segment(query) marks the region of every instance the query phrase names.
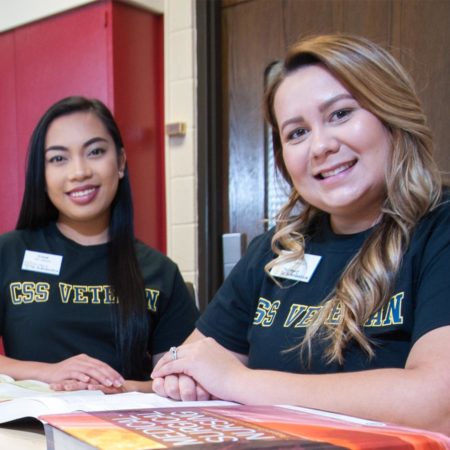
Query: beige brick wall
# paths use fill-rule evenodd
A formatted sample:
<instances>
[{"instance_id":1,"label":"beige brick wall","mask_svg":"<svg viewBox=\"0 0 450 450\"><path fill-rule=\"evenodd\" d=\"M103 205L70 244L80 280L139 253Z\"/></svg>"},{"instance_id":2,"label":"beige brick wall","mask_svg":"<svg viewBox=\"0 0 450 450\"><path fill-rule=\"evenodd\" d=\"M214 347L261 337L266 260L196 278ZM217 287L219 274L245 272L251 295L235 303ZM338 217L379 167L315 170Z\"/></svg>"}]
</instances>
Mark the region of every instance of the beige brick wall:
<instances>
[{"instance_id":1,"label":"beige brick wall","mask_svg":"<svg viewBox=\"0 0 450 450\"><path fill-rule=\"evenodd\" d=\"M167 253L179 266L186 281L197 282L197 231L196 154L196 54L195 5L193 0L165 0L165 123L185 122L187 126L187 133L185 137L166 137L166 194L167 216Z\"/></svg>"}]
</instances>

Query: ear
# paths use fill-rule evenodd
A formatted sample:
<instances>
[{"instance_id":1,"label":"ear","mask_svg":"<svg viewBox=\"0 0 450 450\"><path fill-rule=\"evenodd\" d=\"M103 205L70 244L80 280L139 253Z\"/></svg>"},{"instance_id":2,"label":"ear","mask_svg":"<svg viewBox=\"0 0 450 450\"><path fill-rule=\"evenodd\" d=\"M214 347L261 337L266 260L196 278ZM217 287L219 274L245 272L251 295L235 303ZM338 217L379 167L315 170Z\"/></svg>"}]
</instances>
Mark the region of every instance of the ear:
<instances>
[{"instance_id":1,"label":"ear","mask_svg":"<svg viewBox=\"0 0 450 450\"><path fill-rule=\"evenodd\" d=\"M120 179L124 177L124 174L126 166L126 154L124 149L122 148L120 153L118 157L118 169L119 177Z\"/></svg>"}]
</instances>

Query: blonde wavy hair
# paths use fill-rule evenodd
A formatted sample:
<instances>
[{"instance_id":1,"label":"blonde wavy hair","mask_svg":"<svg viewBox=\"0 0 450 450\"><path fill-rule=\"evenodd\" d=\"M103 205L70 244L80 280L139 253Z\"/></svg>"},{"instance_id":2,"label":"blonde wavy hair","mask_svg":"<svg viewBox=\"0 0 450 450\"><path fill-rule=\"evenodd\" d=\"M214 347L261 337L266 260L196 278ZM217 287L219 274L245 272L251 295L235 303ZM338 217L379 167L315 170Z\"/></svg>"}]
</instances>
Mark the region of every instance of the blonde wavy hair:
<instances>
[{"instance_id":1,"label":"blonde wavy hair","mask_svg":"<svg viewBox=\"0 0 450 450\"><path fill-rule=\"evenodd\" d=\"M300 41L289 50L277 73L266 90L265 99L265 113L272 130L274 154L277 167L291 187L289 199L278 214L275 233L272 240L272 248L277 257L266 265L265 270L270 275L271 268L281 262L302 259L304 255L305 235L311 222L321 211L306 202L294 188L282 156L282 146L274 106L274 100L278 88L285 78L305 65L320 64L345 86L361 106L376 116L390 133L392 145L391 157L386 174L386 197L381 210L381 219L358 252L345 268L334 290L323 300L321 309L308 329L299 347L311 356L313 338L323 339L326 343L325 356L328 362L344 363L344 350L350 341L355 341L371 358L374 354L371 343L363 332L363 326L372 314L381 309L393 293L395 279L412 232L419 219L438 204L441 197L441 176L432 155L433 146L431 133L411 79L402 66L384 49L365 38L348 35L336 34L309 37ZM335 310L340 310L341 318L338 324L327 324L327 318Z\"/></svg>"}]
</instances>

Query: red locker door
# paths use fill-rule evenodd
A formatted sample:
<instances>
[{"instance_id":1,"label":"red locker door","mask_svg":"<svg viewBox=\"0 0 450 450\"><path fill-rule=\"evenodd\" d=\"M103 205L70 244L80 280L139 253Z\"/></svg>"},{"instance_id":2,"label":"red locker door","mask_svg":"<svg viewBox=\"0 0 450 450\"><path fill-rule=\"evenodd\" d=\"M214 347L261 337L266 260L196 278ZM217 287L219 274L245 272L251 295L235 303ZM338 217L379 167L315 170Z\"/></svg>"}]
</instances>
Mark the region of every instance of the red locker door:
<instances>
[{"instance_id":1,"label":"red locker door","mask_svg":"<svg viewBox=\"0 0 450 450\"><path fill-rule=\"evenodd\" d=\"M113 42L114 64L113 68L114 78L114 106L118 122L122 132L127 154L133 192L136 235L147 243L163 252L166 251L165 169L164 156L164 93L163 70L163 17L118 2L113 4Z\"/></svg>"},{"instance_id":2,"label":"red locker door","mask_svg":"<svg viewBox=\"0 0 450 450\"><path fill-rule=\"evenodd\" d=\"M14 36L10 33L5 33L0 39L0 150L0 154L2 162L0 165L0 200L1 204L0 213L0 234L14 228L17 218L20 200L20 196L19 192L22 186L22 182L17 175L23 172L23 165L18 163L20 159L17 150L17 136L16 129L18 120L15 99L16 84L15 80L14 57Z\"/></svg>"},{"instance_id":3,"label":"red locker door","mask_svg":"<svg viewBox=\"0 0 450 450\"><path fill-rule=\"evenodd\" d=\"M26 153L28 142L33 129L43 112L54 102L66 96L78 94L97 97L108 104L112 98L109 94L110 74L110 31L105 20L110 6L104 2L77 9L27 25L14 31L15 45L16 98L18 120L17 125L17 143L21 170L18 175L20 189L19 196L22 197Z\"/></svg>"}]
</instances>

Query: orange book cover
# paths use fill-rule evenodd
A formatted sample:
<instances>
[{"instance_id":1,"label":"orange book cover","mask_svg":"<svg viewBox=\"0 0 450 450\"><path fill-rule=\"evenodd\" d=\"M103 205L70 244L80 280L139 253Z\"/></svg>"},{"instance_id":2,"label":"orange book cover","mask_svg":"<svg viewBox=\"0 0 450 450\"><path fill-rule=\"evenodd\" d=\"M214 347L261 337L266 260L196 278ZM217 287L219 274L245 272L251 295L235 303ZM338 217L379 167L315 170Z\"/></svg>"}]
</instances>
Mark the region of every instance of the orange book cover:
<instances>
[{"instance_id":1,"label":"orange book cover","mask_svg":"<svg viewBox=\"0 0 450 450\"><path fill-rule=\"evenodd\" d=\"M372 449L439 450L450 449L450 438L440 434L404 427L379 423L328 413L315 412L301 408L278 406L252 406L238 405L230 406L155 408L120 411L84 412L39 417L45 424L48 450L94 449L107 450L136 450L174 448L185 449L191 448L212 449L349 449L353 450Z\"/></svg>"}]
</instances>

